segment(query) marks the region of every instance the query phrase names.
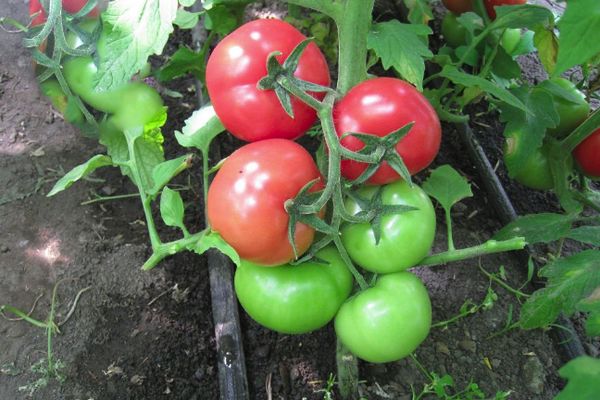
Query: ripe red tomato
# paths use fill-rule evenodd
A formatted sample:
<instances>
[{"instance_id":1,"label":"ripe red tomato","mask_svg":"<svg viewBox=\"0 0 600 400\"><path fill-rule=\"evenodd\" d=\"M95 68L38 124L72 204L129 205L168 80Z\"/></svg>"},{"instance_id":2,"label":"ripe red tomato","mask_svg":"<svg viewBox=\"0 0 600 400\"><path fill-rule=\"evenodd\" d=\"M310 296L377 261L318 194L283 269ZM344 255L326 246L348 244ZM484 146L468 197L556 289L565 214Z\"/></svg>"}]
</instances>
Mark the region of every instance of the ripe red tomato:
<instances>
[{"instance_id":1,"label":"ripe red tomato","mask_svg":"<svg viewBox=\"0 0 600 400\"><path fill-rule=\"evenodd\" d=\"M575 159L583 172L593 178L600 178L600 128L598 128L589 136L578 145L573 152Z\"/></svg>"},{"instance_id":2,"label":"ripe red tomato","mask_svg":"<svg viewBox=\"0 0 600 400\"><path fill-rule=\"evenodd\" d=\"M32 16L37 13L37 14L31 22L31 26L35 26L40 25L46 22L47 16L41 5L40 0L30 0L29 7L29 12L30 16ZM63 9L69 13L76 13L82 9L86 5L88 0L63 0L62 5ZM99 10L97 6L88 14L89 17L96 18L99 16Z\"/></svg>"},{"instance_id":3,"label":"ripe red tomato","mask_svg":"<svg viewBox=\"0 0 600 400\"><path fill-rule=\"evenodd\" d=\"M285 201L296 196L302 187L311 181L320 177L318 169L310 154L301 146L293 141L282 139L269 139L245 145L230 155L223 164L213 180L208 192L208 218L211 228L221 234L225 241L237 251L241 258L263 265L281 265L294 259L293 250L287 236L289 216L284 208ZM299 255L307 250L315 236L313 228L300 223L296 225L295 242Z\"/></svg>"},{"instance_id":4,"label":"ripe red tomato","mask_svg":"<svg viewBox=\"0 0 600 400\"><path fill-rule=\"evenodd\" d=\"M455 14L459 15L465 12L472 11L473 7L472 0L441 0L446 8Z\"/></svg>"},{"instance_id":5,"label":"ripe red tomato","mask_svg":"<svg viewBox=\"0 0 600 400\"><path fill-rule=\"evenodd\" d=\"M223 39L216 47L209 58L206 71L206 84L214 109L226 128L235 136L246 141L254 141L272 138L296 139L309 129L316 119L316 112L296 98L292 98L294 119L287 115L273 90L259 90L256 86L257 82L267 74L266 63L268 55L276 50L282 53L277 59L282 63L295 47L306 38L296 28L285 22L273 19L262 19L249 22L242 26ZM294 75L300 79L326 86L330 84L329 70L324 56L315 44L311 42L302 55ZM322 94L314 97L322 98Z\"/></svg>"},{"instance_id":6,"label":"ripe red tomato","mask_svg":"<svg viewBox=\"0 0 600 400\"><path fill-rule=\"evenodd\" d=\"M509 5L516 5L525 4L527 0L484 0L484 3L489 17L493 20L496 18L496 13L494 9L494 7L498 6Z\"/></svg>"},{"instance_id":7,"label":"ripe red tomato","mask_svg":"<svg viewBox=\"0 0 600 400\"><path fill-rule=\"evenodd\" d=\"M396 150L403 159L411 175L421 171L432 162L439 150L441 139L441 127L439 119L434 109L424 96L408 83L396 78L376 78L363 82L352 88L334 108L334 118L336 131L339 137L348 132L373 134L381 137L401 128L411 122L415 123L408 134L402 138L396 146ZM385 161L367 182L371 184L385 184L399 179L399 176ZM367 164L346 159L341 162L341 175L351 180L358 178L367 167ZM347 136L341 140L341 144L350 150L357 151L364 147L364 143L354 136Z\"/></svg>"}]
</instances>

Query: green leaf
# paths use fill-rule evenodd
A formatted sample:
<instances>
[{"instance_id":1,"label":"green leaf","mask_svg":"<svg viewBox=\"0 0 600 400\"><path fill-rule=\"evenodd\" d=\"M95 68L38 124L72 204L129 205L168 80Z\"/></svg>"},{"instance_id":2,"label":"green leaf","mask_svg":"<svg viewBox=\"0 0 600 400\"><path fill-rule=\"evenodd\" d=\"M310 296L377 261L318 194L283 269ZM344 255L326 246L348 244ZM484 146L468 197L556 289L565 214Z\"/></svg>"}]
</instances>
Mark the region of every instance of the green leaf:
<instances>
[{"instance_id":1,"label":"green leaf","mask_svg":"<svg viewBox=\"0 0 600 400\"><path fill-rule=\"evenodd\" d=\"M494 235L494 240L507 240L516 237L524 237L528 244L543 243L548 243L567 236L570 230L573 221L573 217L563 214L541 213L539 214L532 214L521 217L507 225Z\"/></svg>"},{"instance_id":2,"label":"green leaf","mask_svg":"<svg viewBox=\"0 0 600 400\"><path fill-rule=\"evenodd\" d=\"M566 386L553 400L596 400L600 391L600 360L589 356L580 356L570 361L559 370L560 376L569 380Z\"/></svg>"},{"instance_id":3,"label":"green leaf","mask_svg":"<svg viewBox=\"0 0 600 400\"><path fill-rule=\"evenodd\" d=\"M176 19L172 22L181 29L192 29L198 24L199 18L204 12L190 12L183 9L179 8L176 13Z\"/></svg>"},{"instance_id":4,"label":"green leaf","mask_svg":"<svg viewBox=\"0 0 600 400\"><path fill-rule=\"evenodd\" d=\"M470 185L465 178L458 173L455 169L448 165L442 165L431 172L429 178L423 183L422 187L425 192L439 202L445 210L449 211L453 205L465 198L473 196Z\"/></svg>"},{"instance_id":5,"label":"green leaf","mask_svg":"<svg viewBox=\"0 0 600 400\"><path fill-rule=\"evenodd\" d=\"M586 334L591 337L596 336L600 336L600 286L594 290L590 296L582 300L577 306L577 310L580 311L589 313L587 317L585 328L586 330Z\"/></svg>"},{"instance_id":6,"label":"green leaf","mask_svg":"<svg viewBox=\"0 0 600 400\"><path fill-rule=\"evenodd\" d=\"M195 0L178 0L180 5L183 7L190 7L197 1Z\"/></svg>"},{"instance_id":7,"label":"green leaf","mask_svg":"<svg viewBox=\"0 0 600 400\"><path fill-rule=\"evenodd\" d=\"M237 266L241 266L241 260L239 256L235 250L217 233L211 230L210 232L202 236L200 240L196 243L190 247L190 249L200 255L201 255L209 249L213 248L218 250L225 255L230 258L233 263Z\"/></svg>"},{"instance_id":8,"label":"green leaf","mask_svg":"<svg viewBox=\"0 0 600 400\"><path fill-rule=\"evenodd\" d=\"M551 74L554 72L558 53L558 40L552 29L540 26L535 29L534 44L538 51L538 56L543 66L547 72Z\"/></svg>"},{"instance_id":9,"label":"green leaf","mask_svg":"<svg viewBox=\"0 0 600 400\"><path fill-rule=\"evenodd\" d=\"M548 23L549 21L553 21L554 17L551 11L547 8L542 6L527 4L520 5L512 5L494 7L497 15L495 20L491 22L487 29L493 30L511 28L525 28L534 29L537 25Z\"/></svg>"},{"instance_id":10,"label":"green leaf","mask_svg":"<svg viewBox=\"0 0 600 400\"><path fill-rule=\"evenodd\" d=\"M164 161L164 157L161 142L157 142L155 136L145 135L137 139L134 144L136 157L135 166L139 171L142 180L141 185L134 178L133 181L139 186L141 186L144 191L148 192L154 185L152 177L152 173L155 167Z\"/></svg>"},{"instance_id":11,"label":"green leaf","mask_svg":"<svg viewBox=\"0 0 600 400\"><path fill-rule=\"evenodd\" d=\"M372 26L367 38L367 45L368 49L372 49L379 58L381 58L383 66L386 70L393 67L402 78L412 83L420 90L422 90L422 84L425 67L424 60L434 57L427 46L425 40L432 32L430 28L424 25L403 24L396 20L385 22L377 23Z\"/></svg>"},{"instance_id":12,"label":"green leaf","mask_svg":"<svg viewBox=\"0 0 600 400\"><path fill-rule=\"evenodd\" d=\"M525 329L537 328L546 326L553 322L561 312L568 316L574 313L580 300L589 296L600 284L600 250L586 250L569 257L558 259L548 264L540 270L539 275L548 279L546 287L535 292L522 307L520 319L520 325ZM552 230L552 227L548 226L547 230Z\"/></svg>"},{"instance_id":13,"label":"green leaf","mask_svg":"<svg viewBox=\"0 0 600 400\"><path fill-rule=\"evenodd\" d=\"M496 85L493 83L483 78L462 72L455 67L447 64L440 73L441 76L447 78L453 82L453 83L462 85L466 87L477 87L498 99L506 103L522 110L527 110L526 105L509 91Z\"/></svg>"},{"instance_id":14,"label":"green leaf","mask_svg":"<svg viewBox=\"0 0 600 400\"><path fill-rule=\"evenodd\" d=\"M174 159L165 161L155 166L152 172L152 179L155 185L148 192L149 195L155 195L174 177L191 166L192 159L193 155L185 155Z\"/></svg>"},{"instance_id":15,"label":"green leaf","mask_svg":"<svg viewBox=\"0 0 600 400\"><path fill-rule=\"evenodd\" d=\"M528 54L536 51L534 44L534 35L535 35L534 31L529 30L522 34L521 39L518 43L516 47L511 54L511 56L515 56L519 55Z\"/></svg>"},{"instance_id":16,"label":"green leaf","mask_svg":"<svg viewBox=\"0 0 600 400\"><path fill-rule=\"evenodd\" d=\"M519 65L513 58L513 57L506 52L502 46L498 46L496 55L492 63L492 72L496 75L502 78L507 79L515 79L521 77L521 69Z\"/></svg>"},{"instance_id":17,"label":"green leaf","mask_svg":"<svg viewBox=\"0 0 600 400\"><path fill-rule=\"evenodd\" d=\"M185 228L183 223L184 209L183 201L179 193L165 186L161 193L160 208L160 213L163 220L166 225L183 229Z\"/></svg>"},{"instance_id":18,"label":"green leaf","mask_svg":"<svg viewBox=\"0 0 600 400\"><path fill-rule=\"evenodd\" d=\"M201 52L196 52L184 46L176 51L167 62L167 63L158 70L155 75L158 80L162 82L167 82L173 79L184 75L191 72L196 79L202 79L205 73L205 69L204 54Z\"/></svg>"},{"instance_id":19,"label":"green leaf","mask_svg":"<svg viewBox=\"0 0 600 400\"><path fill-rule=\"evenodd\" d=\"M501 112L500 120L507 123L503 134L507 139L515 141L511 146L510 155L507 159L507 168L511 177L520 174L535 151L542 146L545 133L547 128L556 126L559 120L558 112L556 112L552 96L544 90L522 86L511 90L515 97L521 100L528 112L519 107L504 103L498 104Z\"/></svg>"},{"instance_id":20,"label":"green leaf","mask_svg":"<svg viewBox=\"0 0 600 400\"><path fill-rule=\"evenodd\" d=\"M124 0L116 0L109 2L108 8L102 15L105 31L99 41L100 59L95 90L102 91L117 87L129 81L131 77L145 65L149 56L153 54L161 54L168 38L173 29L173 21L175 20L178 4L177 0L140 0L136 1Z\"/></svg>"},{"instance_id":21,"label":"green leaf","mask_svg":"<svg viewBox=\"0 0 600 400\"><path fill-rule=\"evenodd\" d=\"M179 144L184 147L194 147L199 149L203 154L207 154L211 141L219 134L225 130L225 129L215 112L213 106L209 104L195 111L186 121L181 133L176 130L175 135Z\"/></svg>"},{"instance_id":22,"label":"green leaf","mask_svg":"<svg viewBox=\"0 0 600 400\"><path fill-rule=\"evenodd\" d=\"M427 25L429 21L433 19L433 15L431 7L429 4L428 0L403 0L405 5L408 10L408 21L412 24L422 24Z\"/></svg>"},{"instance_id":23,"label":"green leaf","mask_svg":"<svg viewBox=\"0 0 600 400\"><path fill-rule=\"evenodd\" d=\"M565 12L558 22L558 27L560 31L559 47L556 68L553 72L553 76L558 76L573 66L585 63L600 52L600 40L598 40L598 35L600 31L600 2L597 0L577 0L568 2Z\"/></svg>"},{"instance_id":24,"label":"green leaf","mask_svg":"<svg viewBox=\"0 0 600 400\"><path fill-rule=\"evenodd\" d=\"M570 231L567 236L568 238L592 245L598 247L600 246L600 226L581 226Z\"/></svg>"},{"instance_id":25,"label":"green leaf","mask_svg":"<svg viewBox=\"0 0 600 400\"><path fill-rule=\"evenodd\" d=\"M59 192L64 190L71 186L75 182L88 175L100 167L109 166L113 165L112 159L106 155L96 155L84 163L75 167L65 175L57 181L55 185L47 195L49 197L54 195Z\"/></svg>"},{"instance_id":26,"label":"green leaf","mask_svg":"<svg viewBox=\"0 0 600 400\"><path fill-rule=\"evenodd\" d=\"M223 35L227 35L238 27L238 17L234 7L230 7L225 5L216 5L209 8L208 9L205 4L206 13L204 23L205 21L205 28L218 34Z\"/></svg>"}]
</instances>

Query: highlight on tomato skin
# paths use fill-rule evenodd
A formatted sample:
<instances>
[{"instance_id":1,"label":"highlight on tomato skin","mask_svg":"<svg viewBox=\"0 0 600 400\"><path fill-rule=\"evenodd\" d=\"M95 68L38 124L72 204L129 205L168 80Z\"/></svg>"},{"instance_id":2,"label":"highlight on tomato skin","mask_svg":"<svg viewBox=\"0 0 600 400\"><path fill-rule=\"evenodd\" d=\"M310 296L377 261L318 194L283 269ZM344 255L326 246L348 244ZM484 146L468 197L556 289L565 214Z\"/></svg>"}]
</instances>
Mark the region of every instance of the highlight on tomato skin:
<instances>
[{"instance_id":1,"label":"highlight on tomato skin","mask_svg":"<svg viewBox=\"0 0 600 400\"><path fill-rule=\"evenodd\" d=\"M424 95L408 82L395 78L382 77L364 81L351 89L334 107L333 113L336 132L339 137L349 132L372 134L381 137L397 130L412 122L413 126L407 135L402 138L395 147L412 176L427 167L433 160L439 151L441 140L441 125L436 112ZM385 161L369 180L368 184L386 184L401 178ZM342 176L352 181L358 177L368 168L366 163L343 159L341 165ZM341 145L353 151L358 151L364 147L364 143L354 136L347 136L341 139Z\"/></svg>"},{"instance_id":2,"label":"highlight on tomato skin","mask_svg":"<svg viewBox=\"0 0 600 400\"><path fill-rule=\"evenodd\" d=\"M281 138L293 140L304 134L316 120L316 111L292 96L291 100L294 118L290 117L285 111L273 90L259 90L256 83L267 74L266 63L267 57L274 51L282 52L277 58L279 62L283 62L298 44L307 38L294 27L286 22L274 19L260 19L246 23L228 35L215 47L208 60L206 70L206 86L215 111L228 131L241 140L249 142L266 139ZM329 69L325 58L315 43L310 43L304 51L294 74L297 78L324 86L330 85ZM319 99L324 98L324 93L318 93L313 96Z\"/></svg>"},{"instance_id":3,"label":"highlight on tomato skin","mask_svg":"<svg viewBox=\"0 0 600 400\"><path fill-rule=\"evenodd\" d=\"M295 197L306 184L320 178L320 173L310 153L297 143L283 139L270 139L251 143L241 147L227 158L215 176L208 190L207 211L209 223L212 229L220 234L226 242L236 250L241 258L259 264L273 266L284 264L296 258L288 238L288 228L289 216L284 207L286 201ZM298 222L295 231L295 243L299 256L310 247L314 237L314 228Z\"/></svg>"}]
</instances>

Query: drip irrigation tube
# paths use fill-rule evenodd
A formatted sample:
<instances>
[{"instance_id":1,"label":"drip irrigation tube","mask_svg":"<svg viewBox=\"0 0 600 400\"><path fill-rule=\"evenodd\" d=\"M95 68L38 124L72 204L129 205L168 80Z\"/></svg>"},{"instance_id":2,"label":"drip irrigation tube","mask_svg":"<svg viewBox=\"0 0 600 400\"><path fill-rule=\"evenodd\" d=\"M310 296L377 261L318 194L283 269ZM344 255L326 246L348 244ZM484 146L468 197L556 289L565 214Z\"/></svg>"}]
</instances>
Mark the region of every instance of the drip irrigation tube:
<instances>
[{"instance_id":1,"label":"drip irrigation tube","mask_svg":"<svg viewBox=\"0 0 600 400\"><path fill-rule=\"evenodd\" d=\"M483 149L478 142L468 124L456 124L457 129L459 136L471 159L482 179L484 188L488 195L488 199L498 214L502 223L507 224L515 220L518 216L511 201L494 170ZM563 358L564 363L585 353L581 340L574 328L571 321L562 315L560 315L556 323L562 328L552 328L552 334L556 347ZM534 288L539 289L542 285L533 283ZM533 250L528 247L526 251L531 255Z\"/></svg>"}]
</instances>

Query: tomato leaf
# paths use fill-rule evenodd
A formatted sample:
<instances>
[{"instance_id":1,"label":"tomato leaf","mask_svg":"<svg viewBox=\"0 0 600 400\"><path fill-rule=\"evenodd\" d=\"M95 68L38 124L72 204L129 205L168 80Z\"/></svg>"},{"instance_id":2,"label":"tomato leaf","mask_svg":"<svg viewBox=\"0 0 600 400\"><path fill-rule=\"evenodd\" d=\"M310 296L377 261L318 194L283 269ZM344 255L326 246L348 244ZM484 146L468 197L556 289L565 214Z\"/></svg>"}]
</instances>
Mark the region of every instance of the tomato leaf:
<instances>
[{"instance_id":1,"label":"tomato leaf","mask_svg":"<svg viewBox=\"0 0 600 400\"><path fill-rule=\"evenodd\" d=\"M51 190L47 195L49 197L54 195L68 188L75 182L83 178L101 167L114 165L112 159L106 155L96 155L84 163L75 167L61 178L59 179Z\"/></svg>"},{"instance_id":2,"label":"tomato leaf","mask_svg":"<svg viewBox=\"0 0 600 400\"><path fill-rule=\"evenodd\" d=\"M560 31L560 35L557 61L553 76L558 76L573 66L584 63L600 53L600 42L598 39L598 32L600 25L600 3L596 0L579 0L568 2L565 12L558 22L558 27Z\"/></svg>"},{"instance_id":3,"label":"tomato leaf","mask_svg":"<svg viewBox=\"0 0 600 400\"><path fill-rule=\"evenodd\" d=\"M437 200L448 213L452 206L465 198L474 196L470 185L464 177L458 173L455 169L448 165L442 165L431 172L430 176L422 185L423 190L429 195Z\"/></svg>"},{"instance_id":4,"label":"tomato leaf","mask_svg":"<svg viewBox=\"0 0 600 400\"><path fill-rule=\"evenodd\" d=\"M423 89L422 84L425 67L424 60L432 58L433 55L426 45L426 37L432 33L430 28L425 25L403 24L396 20L373 24L367 38L367 45L368 49L374 50L375 54L381 59L384 69L388 70L391 66L404 79L415 85L421 92Z\"/></svg>"},{"instance_id":5,"label":"tomato leaf","mask_svg":"<svg viewBox=\"0 0 600 400\"><path fill-rule=\"evenodd\" d=\"M521 110L529 111L525 104L517 97L509 91L483 78L462 72L455 67L447 64L440 73L441 76L447 78L453 82L453 83L462 85L466 87L477 87L498 99Z\"/></svg>"},{"instance_id":6,"label":"tomato leaf","mask_svg":"<svg viewBox=\"0 0 600 400\"><path fill-rule=\"evenodd\" d=\"M538 56L543 66L547 72L551 74L554 72L557 58L558 48L558 40L552 29L540 26L535 29L534 44L538 51Z\"/></svg>"},{"instance_id":7,"label":"tomato leaf","mask_svg":"<svg viewBox=\"0 0 600 400\"><path fill-rule=\"evenodd\" d=\"M585 327L587 335L591 337L596 336L600 336L600 286L594 290L590 296L584 299L577 305L577 309L580 311L589 313L587 318Z\"/></svg>"},{"instance_id":8,"label":"tomato leaf","mask_svg":"<svg viewBox=\"0 0 600 400\"><path fill-rule=\"evenodd\" d=\"M230 258L235 265L239 267L241 264L241 260L239 256L235 250L216 232L211 231L201 236L199 241L189 247L189 249L201 255L209 249L213 248L218 250L225 255Z\"/></svg>"},{"instance_id":9,"label":"tomato leaf","mask_svg":"<svg viewBox=\"0 0 600 400\"><path fill-rule=\"evenodd\" d=\"M548 279L546 287L535 292L522 307L519 324L525 329L544 327L553 322L561 312L568 316L572 315L576 310L580 300L590 295L600 284L600 250L586 250L569 257L558 259L546 265L540 270L539 275ZM553 227L547 227L549 231Z\"/></svg>"},{"instance_id":10,"label":"tomato leaf","mask_svg":"<svg viewBox=\"0 0 600 400\"><path fill-rule=\"evenodd\" d=\"M185 10L181 8L178 8L176 14L175 20L172 22L176 25L181 29L192 29L198 24L199 18L204 12L190 12Z\"/></svg>"},{"instance_id":11,"label":"tomato leaf","mask_svg":"<svg viewBox=\"0 0 600 400\"><path fill-rule=\"evenodd\" d=\"M559 121L559 116L555 108L552 96L544 90L524 86L510 90L525 106L519 107L512 104L500 103L499 107L501 112L500 120L507 123L504 132L505 137L515 140L514 147L511 151L511 157L507 159L507 167L511 178L520 173L534 152L542 146L545 133L547 128L556 126ZM530 112L524 112L525 107Z\"/></svg>"},{"instance_id":12,"label":"tomato leaf","mask_svg":"<svg viewBox=\"0 0 600 400\"><path fill-rule=\"evenodd\" d=\"M580 356L570 361L559 369L560 376L569 380L566 386L553 400L596 400L600 391L600 360L589 356Z\"/></svg>"},{"instance_id":13,"label":"tomato leaf","mask_svg":"<svg viewBox=\"0 0 600 400\"><path fill-rule=\"evenodd\" d=\"M141 0L137 1L123 0L115 0L110 2L108 7L102 16L107 32L105 37L101 36L100 41L103 45L100 52L100 59L95 90L100 91L108 90L128 82L132 76L144 66L149 56L153 54L161 54L168 38L173 29L173 21L175 20L178 4L177 0Z\"/></svg>"},{"instance_id":14,"label":"tomato leaf","mask_svg":"<svg viewBox=\"0 0 600 400\"><path fill-rule=\"evenodd\" d=\"M152 172L152 178L154 185L148 192L149 195L153 196L159 193L160 190L174 177L191 166L193 155L189 154L170 160L165 161L155 166Z\"/></svg>"},{"instance_id":15,"label":"tomato leaf","mask_svg":"<svg viewBox=\"0 0 600 400\"><path fill-rule=\"evenodd\" d=\"M569 238L584 243L590 244L596 247L600 247L600 226L581 226L570 231L567 236Z\"/></svg>"},{"instance_id":16,"label":"tomato leaf","mask_svg":"<svg viewBox=\"0 0 600 400\"><path fill-rule=\"evenodd\" d=\"M179 228L185 231L185 227L183 223L184 209L183 201L179 193L165 186L162 191L160 203L160 213L163 220L166 225Z\"/></svg>"},{"instance_id":17,"label":"tomato leaf","mask_svg":"<svg viewBox=\"0 0 600 400\"><path fill-rule=\"evenodd\" d=\"M510 28L528 28L532 29L541 24L545 24L549 21L554 21L554 16L550 10L542 6L527 4L522 4L518 5L508 5L495 7L497 18L491 22L487 29L492 30Z\"/></svg>"},{"instance_id":18,"label":"tomato leaf","mask_svg":"<svg viewBox=\"0 0 600 400\"><path fill-rule=\"evenodd\" d=\"M205 67L204 56L206 55L201 52L196 52L184 46L178 49L170 58L165 65L160 68L155 74L157 79L162 82L167 82L173 79L184 75L190 73L198 79L203 79L205 72Z\"/></svg>"},{"instance_id":19,"label":"tomato leaf","mask_svg":"<svg viewBox=\"0 0 600 400\"><path fill-rule=\"evenodd\" d=\"M207 104L193 113L185 122L182 132L175 131L175 136L179 144L184 147L194 147L200 150L204 156L207 156L211 141L219 134L225 130L225 128L216 114L212 105Z\"/></svg>"},{"instance_id":20,"label":"tomato leaf","mask_svg":"<svg viewBox=\"0 0 600 400\"><path fill-rule=\"evenodd\" d=\"M408 21L412 24L422 24L427 25L429 21L433 19L433 14L430 6L427 0L403 0L404 3L409 12L408 13Z\"/></svg>"},{"instance_id":21,"label":"tomato leaf","mask_svg":"<svg viewBox=\"0 0 600 400\"><path fill-rule=\"evenodd\" d=\"M548 243L567 236L570 230L574 217L568 215L549 213L540 213L523 216L508 224L494 235L494 240L506 240L516 237L524 237L528 244L543 243Z\"/></svg>"}]
</instances>

